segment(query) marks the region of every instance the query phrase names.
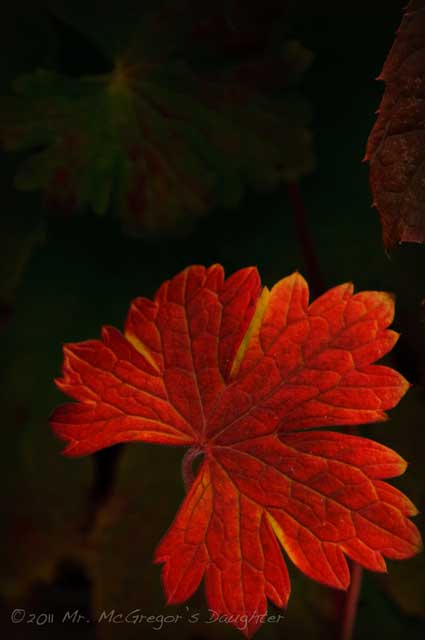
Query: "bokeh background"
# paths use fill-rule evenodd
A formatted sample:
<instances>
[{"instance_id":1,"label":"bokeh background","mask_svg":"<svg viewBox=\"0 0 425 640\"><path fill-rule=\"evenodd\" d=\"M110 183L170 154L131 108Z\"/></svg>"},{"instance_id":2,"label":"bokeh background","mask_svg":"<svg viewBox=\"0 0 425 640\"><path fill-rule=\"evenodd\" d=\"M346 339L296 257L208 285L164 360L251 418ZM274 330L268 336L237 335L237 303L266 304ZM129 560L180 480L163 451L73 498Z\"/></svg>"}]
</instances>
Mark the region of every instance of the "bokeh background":
<instances>
[{"instance_id":1,"label":"bokeh background","mask_svg":"<svg viewBox=\"0 0 425 640\"><path fill-rule=\"evenodd\" d=\"M61 445L48 430L48 415L63 398L52 383L60 371L63 343L97 337L103 324L122 326L130 300L138 295L151 296L163 281L190 264L222 263L228 273L246 265L256 265L266 285L297 269L317 287L353 281L357 289L392 290L397 298L395 327L402 335L390 361L414 386L387 423L362 427L362 433L395 448L411 463L405 475L394 482L423 509L425 498L425 372L424 247L404 244L386 256L382 243L379 219L371 204L367 166L361 161L384 87L376 81L402 16L403 2L285 2L210 3L174 2L153 39L151 20L165 3L105 2L61 2L10 3L3 9L0 29L3 52L0 61L1 214L0 267L2 522L0 533L1 636L13 640L42 634L44 638L178 638L192 640L239 637L236 631L224 625L208 625L202 588L185 606L166 608L160 582L160 568L152 564L153 549L169 525L185 492L180 479L181 450L142 444L114 447L89 458L69 459L60 456ZM182 107L200 128L211 125L221 140L207 161L199 152L190 168L195 186L202 186L202 207L182 195L182 183L169 184L155 162L130 180L148 182L138 200L96 199L106 182L119 192L118 166L90 174L90 163L107 156L108 148L96 147L81 171L92 178L91 193L75 209L72 187L83 190L74 173L52 184L38 159L21 180L14 179L32 152L11 142L33 132L32 153L42 151L50 134L50 106L81 91L80 77L110 74L115 60L129 50L132 62L153 62L160 68L159 81L142 89L148 101L165 103L168 110L159 126L160 157L174 156L184 169L189 157L168 127L167 118ZM425 566L421 556L402 563L389 562L389 576L374 576L365 571L354 638L424 638ZM265 625L257 634L259 640L337 637L337 618L341 602L333 591L312 583L292 569L293 591L283 622ZM40 107L34 86L26 81L24 96L16 96L16 79L41 68L67 78L71 85L56 84L51 102L45 92ZM288 195L288 183L298 182L318 266L312 268L299 234L300 220ZM136 608L156 622L120 625L94 622L101 611L129 612ZM10 624L10 612L15 608L54 615L54 622ZM250 120L250 107L261 109L266 98L274 115L264 128L262 118ZM224 124L214 116L218 102L207 91L211 78L227 96L219 102ZM79 106L72 105L66 116L77 132L85 129ZM257 136L263 143L253 143L247 162L238 151L238 140ZM106 129L102 104L94 103L90 127L98 121L103 140ZM215 188L205 189L200 176L205 162ZM201 93L208 108L200 126L197 99ZM78 610L83 617L78 622L63 622L63 615ZM246 115L238 121L225 119L236 106ZM161 615L182 615L180 621L161 624ZM241 137L231 146L226 144L233 127ZM181 105L181 91L196 101ZM233 96L232 89L240 82L241 92ZM199 624L188 621L198 612Z\"/></svg>"}]
</instances>

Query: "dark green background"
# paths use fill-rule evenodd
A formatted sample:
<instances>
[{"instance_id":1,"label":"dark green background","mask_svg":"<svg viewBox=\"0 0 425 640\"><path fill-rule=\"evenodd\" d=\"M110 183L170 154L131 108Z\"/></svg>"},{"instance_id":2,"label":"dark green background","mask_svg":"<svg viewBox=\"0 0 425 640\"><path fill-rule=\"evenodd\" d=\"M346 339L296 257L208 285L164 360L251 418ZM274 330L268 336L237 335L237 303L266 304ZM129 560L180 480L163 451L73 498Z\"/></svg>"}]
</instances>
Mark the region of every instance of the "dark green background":
<instances>
[{"instance_id":1,"label":"dark green background","mask_svg":"<svg viewBox=\"0 0 425 640\"><path fill-rule=\"evenodd\" d=\"M92 480L91 461L65 460L57 455L60 448L48 431L47 417L62 396L53 388L52 378L60 372L61 343L97 337L102 324L122 325L130 300L137 295L151 296L162 281L188 265L222 263L228 273L247 265L257 265L267 286L296 269L308 277L294 227L285 187L271 195L263 196L248 192L238 211L212 211L186 234L138 240L123 235L118 220L87 215L49 219L43 226L43 242L33 253L13 296L7 290L7 304L14 308L2 329L3 404L21 407L24 416L18 430L5 426L6 437L2 440L4 480L2 484L6 517L18 509L22 492L40 492L72 474L77 465L83 465L88 484L94 482L98 497L108 490L113 454L98 456L95 466L97 480ZM300 183L325 284L331 286L349 280L359 289L384 289L397 295L396 329L403 333L395 352L395 365L412 383L423 384L425 365L424 326L420 300L425 297L423 246L402 245L389 257L384 253L378 216L371 206L367 167L362 161L366 143L384 87L375 81L391 45L402 13L403 2L363 2L353 3L292 3L292 34L316 54L314 63L303 79L301 91L311 104L318 170ZM64 72L75 74L102 71L106 61L76 30L45 26L45 13L18 4L16 8L8 8L2 28L2 93L8 93L13 76L59 57ZM407 616L369 574L365 576L354 638L423 638L424 628L422 619ZM39 582L22 596L22 604L40 611L59 610L69 604L88 608L90 584L80 564L71 561L60 564L54 584ZM15 192L11 186L16 164L14 155L1 158L2 215L13 229L37 229L40 224L40 197ZM8 625L9 602L4 598L1 628L9 639L41 634L45 637L93 637L93 627L74 626L34 629ZM283 623L272 637L289 638L329 637L314 634L308 624L297 630ZM423 426L424 416L407 417L401 406L398 420L385 426L385 430L400 425L409 439L409 430ZM387 442L382 426L371 426L361 432ZM14 452L22 464L32 468L22 488ZM148 447L159 466L169 461L155 447ZM12 557L16 551L11 540L3 552ZM170 498L169 515L174 515L179 503ZM43 34L56 29L54 46ZM424 455L421 451L410 466L423 464ZM8 261L8 239L0 248ZM50 462L46 462L45 443L50 447ZM125 628L118 637L127 638Z\"/></svg>"}]
</instances>

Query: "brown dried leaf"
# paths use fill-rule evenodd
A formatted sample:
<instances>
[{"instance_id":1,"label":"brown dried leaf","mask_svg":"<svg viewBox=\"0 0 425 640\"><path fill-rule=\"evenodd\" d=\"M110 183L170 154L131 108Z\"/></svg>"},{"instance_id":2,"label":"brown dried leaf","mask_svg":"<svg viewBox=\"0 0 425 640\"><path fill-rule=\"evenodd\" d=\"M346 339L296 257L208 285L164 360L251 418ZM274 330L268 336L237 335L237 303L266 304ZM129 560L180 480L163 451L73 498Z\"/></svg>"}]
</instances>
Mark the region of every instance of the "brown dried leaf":
<instances>
[{"instance_id":1,"label":"brown dried leaf","mask_svg":"<svg viewBox=\"0 0 425 640\"><path fill-rule=\"evenodd\" d=\"M393 45L378 79L385 81L386 86L376 122L369 137L365 159L370 163L370 181L374 204L378 210L383 229L383 240L386 248L391 249L397 242L425 242L425 0L411 0L398 31Z\"/></svg>"}]
</instances>

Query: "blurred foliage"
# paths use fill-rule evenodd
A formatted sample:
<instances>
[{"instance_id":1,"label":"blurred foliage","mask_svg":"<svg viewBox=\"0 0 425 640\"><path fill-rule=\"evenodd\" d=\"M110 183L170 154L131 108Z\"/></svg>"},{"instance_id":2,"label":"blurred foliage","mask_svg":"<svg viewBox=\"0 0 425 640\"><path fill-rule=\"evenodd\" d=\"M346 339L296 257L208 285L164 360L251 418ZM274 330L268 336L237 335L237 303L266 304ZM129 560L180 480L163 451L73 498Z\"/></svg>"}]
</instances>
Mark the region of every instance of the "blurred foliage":
<instances>
[{"instance_id":1,"label":"blurred foliage","mask_svg":"<svg viewBox=\"0 0 425 640\"><path fill-rule=\"evenodd\" d=\"M77 607L92 617L104 606L129 611L134 605L147 615L151 603L162 616L179 612L164 605L158 566L151 565L152 550L175 515L184 490L178 479L181 450L134 444L123 449L114 473L114 447L110 458L63 459L47 425L48 414L62 400L51 380L60 373L61 343L97 337L103 323L121 327L131 298L151 295L162 281L189 264L221 262L228 272L250 264L257 265L267 285L298 268L308 278L284 186L260 194L252 188L284 149L273 150L272 140L264 140L264 154L249 165L252 173L231 216L224 206L222 180L238 175L223 146L217 146L223 173L211 171L220 188L208 202L213 214L198 219L187 233L136 238L121 235L121 221L107 216L57 216L44 223L44 208L35 193L13 193L11 186L17 160L24 161L26 150L1 157L2 190L1 299L16 307L8 325L2 325L1 386L3 441L1 558L3 607L0 618L0 635L13 639L33 637L38 632L29 625L10 625L10 608L24 606L31 610L63 612ZM367 168L360 163L381 91L375 80L400 20L403 2L395 0L383 7L363 0L349 7L330 0L326 2L216 2L207 20L203 6L193 0L190 12L170 13L157 30L146 27L145 38L130 44L129 34L139 28L140 1L124 0L119 3L53 0L30 6L20 0L5 7L0 28L6 55L0 59L1 93L6 94L14 77L24 75L22 90L32 83L31 106L26 97L15 97L20 104L19 118L35 105L34 86L53 80L55 88L66 87L65 109L88 124L84 130L101 148L111 110L108 88L117 69L112 62L126 50L126 62L161 51L165 54L156 60L155 91L173 93L171 100L201 101L209 130L215 119L226 126L229 109L217 114L213 98L200 92L206 75L223 89L232 85L231 77L236 71L245 90L252 90L247 79L255 78L256 89L276 106L282 87L292 83L306 64L294 38L316 53L315 63L303 79L303 96L313 105L318 171L302 181L302 189L318 256L328 287L352 279L357 289L393 290L397 297L395 329L401 332L393 364L415 385L387 423L362 428L362 433L397 449L411 464L396 485L410 494L424 510L424 435L425 329L420 306L424 295L425 254L422 247L402 245L388 259L382 248L379 221L371 215ZM409 561L389 564L389 577L365 574L354 639L409 636L409 640L423 639L423 555ZM258 638L330 638L335 593L308 580L294 570L291 603L280 625L265 625ZM126 637L134 627L118 625L62 624L59 617L56 625L42 627L43 638L63 638ZM183 625L168 626L164 634L198 639L239 635L219 625ZM269 63L278 47L292 74L276 75ZM189 604L191 612L204 610L202 591ZM167 139L166 152L177 162L178 149ZM57 130L48 141L42 128L49 155L55 147ZM246 119L236 130L253 139ZM142 3L155 16L162 2ZM133 631L145 637L148 625L135 625ZM179 64L167 65L172 52L178 51ZM196 50L194 28L186 25L185 16L197 23ZM179 82L187 82L183 97L176 89ZM165 81L166 73L176 83L172 88ZM89 106L86 120L80 100ZM28 268L18 287L24 263ZM51 70L33 74L35 67ZM62 569L71 560L73 570Z\"/></svg>"},{"instance_id":2,"label":"blurred foliage","mask_svg":"<svg viewBox=\"0 0 425 640\"><path fill-rule=\"evenodd\" d=\"M46 430L46 423L50 409L49 405L58 401L58 394L51 384L60 362L60 353L57 348L61 341L63 325L74 326L73 315L76 301L74 295L59 286L32 286L23 314L18 303L12 322L2 329L2 342L0 386L3 440L1 461L2 481L7 488L1 504L2 520L0 554L2 573L1 594L17 599L39 580L51 581L55 573L58 562L67 556L72 556L79 544L88 506L88 498L92 480L92 463L90 459L80 460L73 466L59 455L60 448Z\"/></svg>"},{"instance_id":3,"label":"blurred foliage","mask_svg":"<svg viewBox=\"0 0 425 640\"><path fill-rule=\"evenodd\" d=\"M44 190L49 210L55 213L89 209L101 215L108 211L122 216L126 228L139 233L174 229L188 218L200 215L217 206L233 208L239 204L247 184L259 190L273 190L283 181L292 181L310 172L314 166L307 105L291 90L294 82L310 63L311 55L299 42L282 37L272 38L272 26L267 20L257 35L253 19L240 26L240 15L224 16L232 24L231 31L238 35L237 56L223 57L230 43L225 43L212 53L208 38L198 36L221 17L219 9L192 12L192 4L169 1L143 13L136 20L120 6L120 15L129 18L125 48L112 54L110 73L72 77L56 71L39 70L20 77L14 83L15 97L4 97L0 104L0 140L6 150L37 152L21 165L15 184L21 190L39 189ZM107 58L111 55L104 45L104 53Z\"/></svg>"}]
</instances>

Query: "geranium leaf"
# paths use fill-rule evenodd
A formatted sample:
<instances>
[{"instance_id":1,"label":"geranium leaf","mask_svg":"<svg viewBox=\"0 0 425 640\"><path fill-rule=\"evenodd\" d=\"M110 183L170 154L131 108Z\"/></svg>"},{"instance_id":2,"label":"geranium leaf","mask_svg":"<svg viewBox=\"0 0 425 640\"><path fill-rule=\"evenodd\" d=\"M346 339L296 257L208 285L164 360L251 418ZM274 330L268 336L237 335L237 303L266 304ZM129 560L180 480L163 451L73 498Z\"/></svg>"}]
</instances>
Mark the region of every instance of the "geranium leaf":
<instances>
[{"instance_id":1,"label":"geranium leaf","mask_svg":"<svg viewBox=\"0 0 425 640\"><path fill-rule=\"evenodd\" d=\"M157 568L151 561L159 537L167 528L174 515L176 507L184 497L183 484L175 481L180 474L181 451L173 447L144 446L126 446L119 461L114 489L110 499L100 509L88 546L90 550L86 567L91 581L93 615L98 617L105 611L139 611L153 616L149 622L145 618L141 624L129 624L125 634L129 640L139 638L142 626L144 638L168 638L171 630L176 629L183 640L189 640L199 636L206 640L229 639L235 636L233 629L224 624L205 624L211 617L200 589L187 603L164 609L162 590ZM302 631L313 638L330 633L335 617L335 592L309 579L294 568L291 575L292 597L287 612L269 608L270 619L266 621L261 631L262 640L276 640L283 625L289 637ZM114 624L99 625L99 639L114 640ZM162 499L165 485L168 497ZM168 622L160 624L167 615ZM137 545L128 543L137 539Z\"/></svg>"},{"instance_id":2,"label":"geranium leaf","mask_svg":"<svg viewBox=\"0 0 425 640\"><path fill-rule=\"evenodd\" d=\"M425 79L425 0L411 0L408 6L395 40L379 78L385 81L386 88L378 113L378 117L368 140L366 157L370 165L370 181L373 198L381 219L385 247L389 249L399 242L425 242L425 176L424 159L425 137L425 103L424 99Z\"/></svg>"},{"instance_id":3,"label":"geranium leaf","mask_svg":"<svg viewBox=\"0 0 425 640\"><path fill-rule=\"evenodd\" d=\"M177 55L166 35L170 32L170 21L175 27L177 41L190 31L190 12L183 13L189 25L180 24L179 12L172 4L167 13L144 12L136 19L126 47L114 54L110 73L91 76L71 77L42 68L15 81L15 96L1 100L0 142L7 150L24 150L32 153L17 172L16 185L21 190L43 190L49 208L54 212L90 209L99 214L110 212L121 216L126 228L134 232L152 232L176 227L183 221L205 213L214 207L236 207L246 189L269 190L310 172L314 164L309 126L310 114L304 102L292 92L293 81L308 64L312 57L298 42L282 40L281 51L266 56L247 57L256 67L256 74L265 77L267 69L277 80L272 87L263 87L254 81L250 70L243 72L243 61L223 68L217 60L199 69L192 61L197 52ZM157 48L152 48L152 23L159 33L154 39Z\"/></svg>"},{"instance_id":4,"label":"geranium leaf","mask_svg":"<svg viewBox=\"0 0 425 640\"><path fill-rule=\"evenodd\" d=\"M373 571L386 571L384 557L399 559L411 557L420 549L420 535L408 517L417 514L414 506L401 492L382 480L402 474L407 463L395 452L366 438L327 431L314 431L313 427L350 425L385 420L385 411L395 406L409 386L398 372L373 362L389 352L398 336L387 328L393 320L394 306L391 296L377 292L354 293L351 285L336 286L309 305L308 286L297 273L262 291L256 269L243 269L225 280L221 266L190 267L162 285L152 302L140 297L131 306L123 335L112 327L104 330L102 339L65 346L65 361L58 387L79 402L60 406L50 420L55 433L67 442L67 455L90 453L117 442L140 441L193 446L202 450L204 459L173 524L157 548L155 560L164 564L163 581L168 603L181 603L194 592L204 577L209 606L249 636L262 624L268 598L279 607L285 607L291 590L281 546L300 570L315 580L336 588L347 588L350 577L345 555Z\"/></svg>"}]
</instances>

